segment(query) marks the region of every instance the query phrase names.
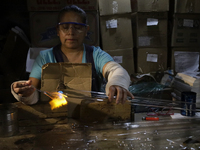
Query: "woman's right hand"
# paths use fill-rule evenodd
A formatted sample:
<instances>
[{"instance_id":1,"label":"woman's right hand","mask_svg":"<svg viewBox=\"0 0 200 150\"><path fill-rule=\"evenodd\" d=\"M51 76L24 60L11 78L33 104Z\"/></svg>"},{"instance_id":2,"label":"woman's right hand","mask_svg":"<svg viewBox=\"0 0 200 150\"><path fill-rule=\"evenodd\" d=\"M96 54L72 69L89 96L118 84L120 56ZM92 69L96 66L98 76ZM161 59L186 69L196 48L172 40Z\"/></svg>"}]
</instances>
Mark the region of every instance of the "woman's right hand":
<instances>
[{"instance_id":1,"label":"woman's right hand","mask_svg":"<svg viewBox=\"0 0 200 150\"><path fill-rule=\"evenodd\" d=\"M31 85L32 81L30 80L22 82L14 82L12 87L14 91L14 92L20 96L24 97L28 97L29 96L36 90L34 86Z\"/></svg>"}]
</instances>

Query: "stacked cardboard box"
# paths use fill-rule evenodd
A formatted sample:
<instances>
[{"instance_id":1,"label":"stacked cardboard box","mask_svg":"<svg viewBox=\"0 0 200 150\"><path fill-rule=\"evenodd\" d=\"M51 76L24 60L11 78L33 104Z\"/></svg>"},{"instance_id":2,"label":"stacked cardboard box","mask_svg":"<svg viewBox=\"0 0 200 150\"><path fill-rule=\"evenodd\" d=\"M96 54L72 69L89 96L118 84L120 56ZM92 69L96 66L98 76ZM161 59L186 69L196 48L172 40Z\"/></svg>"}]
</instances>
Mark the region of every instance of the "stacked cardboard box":
<instances>
[{"instance_id":1,"label":"stacked cardboard box","mask_svg":"<svg viewBox=\"0 0 200 150\"><path fill-rule=\"evenodd\" d=\"M129 0L103 0L99 1L100 22L101 33L102 49L108 53L113 57L115 61L122 65L128 72L129 74L134 73L133 51L133 39L132 32L131 11L132 13L131 6L131 1Z\"/></svg>"},{"instance_id":2,"label":"stacked cardboard box","mask_svg":"<svg viewBox=\"0 0 200 150\"><path fill-rule=\"evenodd\" d=\"M200 19L200 11L199 9L200 5L200 1L196 0L175 0L174 14L173 19L173 27L171 44L172 50L172 54L171 65L175 72L179 71L177 69L179 68L175 68L175 65L174 52L183 52L181 51L188 52L195 52L199 51L200 53L200 23L199 25Z\"/></svg>"},{"instance_id":3,"label":"stacked cardboard box","mask_svg":"<svg viewBox=\"0 0 200 150\"><path fill-rule=\"evenodd\" d=\"M174 7L173 24L173 28L171 41L172 53L172 57L171 62L172 60L172 66L176 73L176 68L174 68L175 64L173 63L175 62L173 53L177 51L183 51L194 52L199 51L200 45L200 24L199 26L200 18L200 11L199 9L200 5L200 1L196 0L175 0Z\"/></svg>"},{"instance_id":4,"label":"stacked cardboard box","mask_svg":"<svg viewBox=\"0 0 200 150\"><path fill-rule=\"evenodd\" d=\"M172 39L172 47L200 47L200 26L199 24L200 20L200 16L199 14L187 13L182 14L178 13L175 13L174 16L173 28Z\"/></svg>"},{"instance_id":5,"label":"stacked cardboard box","mask_svg":"<svg viewBox=\"0 0 200 150\"><path fill-rule=\"evenodd\" d=\"M172 50L171 61L171 65L175 72L175 73L184 71L181 69L183 68L187 69L187 67L186 66L182 66L183 62L178 64L178 60L176 60L175 56L183 57L183 52L186 53L188 52L187 58L184 60L188 59L193 60L195 59L193 57L189 57L189 53L194 52L192 53L200 52L200 23L199 25L200 19L200 11L199 9L200 5L200 1L196 0L175 0L174 7L173 23L173 27L171 45Z\"/></svg>"},{"instance_id":6,"label":"stacked cardboard box","mask_svg":"<svg viewBox=\"0 0 200 150\"><path fill-rule=\"evenodd\" d=\"M42 1L34 0L30 0L32 1L27 1L28 9L30 12L30 24L31 42L33 47L52 47L56 45L60 42L58 37L57 34L56 28L58 12L64 7L68 5L74 4L80 7L86 11L88 18L88 24L90 27L90 29L87 36L85 40L85 43L89 45L93 45L98 46L99 44L99 22L98 5L97 0L79 1L74 1L58 0L50 1L40 0Z\"/></svg>"},{"instance_id":7,"label":"stacked cardboard box","mask_svg":"<svg viewBox=\"0 0 200 150\"><path fill-rule=\"evenodd\" d=\"M134 13L132 15L132 19L133 33L135 46L136 50L134 54L135 54L137 60L136 61L137 63L136 68L137 72L143 73L156 72L159 68L166 69L167 67L168 35L168 21L169 1L167 0L159 0L155 1L139 0L132 0L132 9Z\"/></svg>"},{"instance_id":8,"label":"stacked cardboard box","mask_svg":"<svg viewBox=\"0 0 200 150\"><path fill-rule=\"evenodd\" d=\"M199 74L197 71L199 70L199 66L200 44L200 11L199 9L200 5L200 1L198 0L175 0L174 6L173 23L173 28L171 42L171 48L172 52L171 59L171 65L176 75L173 86L174 90L172 95L177 99L180 99L181 95L181 92L188 91L193 91L197 93L197 103L200 103L200 100L198 95L199 91L199 89L193 87L193 85L189 85L188 83L185 83L184 78L177 78L177 75L181 73L187 76L187 73L189 70L191 78L193 78L192 74ZM184 88L186 87L191 87L189 88Z\"/></svg>"}]
</instances>

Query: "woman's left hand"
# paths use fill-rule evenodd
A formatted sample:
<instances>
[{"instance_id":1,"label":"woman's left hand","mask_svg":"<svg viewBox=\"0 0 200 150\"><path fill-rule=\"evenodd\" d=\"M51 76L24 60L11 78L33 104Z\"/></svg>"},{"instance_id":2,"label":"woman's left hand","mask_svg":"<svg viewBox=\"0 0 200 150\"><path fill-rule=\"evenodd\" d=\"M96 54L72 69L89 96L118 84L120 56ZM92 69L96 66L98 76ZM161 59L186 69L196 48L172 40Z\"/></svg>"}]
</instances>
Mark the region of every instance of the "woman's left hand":
<instances>
[{"instance_id":1,"label":"woman's left hand","mask_svg":"<svg viewBox=\"0 0 200 150\"><path fill-rule=\"evenodd\" d=\"M109 93L108 98L110 102L112 102L114 98L115 94L116 96L116 102L117 104L121 103L124 104L126 102L127 98L127 96L131 97L133 99L134 97L130 92L123 88L119 86L113 85L109 87Z\"/></svg>"}]
</instances>

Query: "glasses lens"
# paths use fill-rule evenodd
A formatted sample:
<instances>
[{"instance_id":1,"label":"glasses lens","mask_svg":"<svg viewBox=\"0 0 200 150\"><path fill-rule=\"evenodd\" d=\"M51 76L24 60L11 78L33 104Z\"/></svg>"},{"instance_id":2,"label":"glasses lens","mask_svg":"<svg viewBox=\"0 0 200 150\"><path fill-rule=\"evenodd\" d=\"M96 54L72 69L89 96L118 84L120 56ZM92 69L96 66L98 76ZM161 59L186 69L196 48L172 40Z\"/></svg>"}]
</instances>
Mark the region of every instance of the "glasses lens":
<instances>
[{"instance_id":1,"label":"glasses lens","mask_svg":"<svg viewBox=\"0 0 200 150\"><path fill-rule=\"evenodd\" d=\"M78 33L80 33L84 31L85 27L86 26L74 24L62 24L60 25L59 25L61 30L65 33L68 33L71 28L74 28L72 29Z\"/></svg>"},{"instance_id":2,"label":"glasses lens","mask_svg":"<svg viewBox=\"0 0 200 150\"><path fill-rule=\"evenodd\" d=\"M85 27L81 25L74 25L74 29L78 32L80 33L83 32Z\"/></svg>"}]
</instances>

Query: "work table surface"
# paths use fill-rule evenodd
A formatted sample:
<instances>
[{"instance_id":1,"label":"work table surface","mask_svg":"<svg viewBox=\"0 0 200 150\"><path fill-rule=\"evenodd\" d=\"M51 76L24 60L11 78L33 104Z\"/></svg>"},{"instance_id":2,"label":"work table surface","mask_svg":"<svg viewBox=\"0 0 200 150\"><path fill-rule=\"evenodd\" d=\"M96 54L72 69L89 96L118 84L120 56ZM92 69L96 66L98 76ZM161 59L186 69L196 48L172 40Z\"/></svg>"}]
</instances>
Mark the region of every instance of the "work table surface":
<instances>
[{"instance_id":1,"label":"work table surface","mask_svg":"<svg viewBox=\"0 0 200 150\"><path fill-rule=\"evenodd\" d=\"M184 147L191 148L196 148L200 146L200 129L199 122L200 124L200 119L191 117L186 118L182 119L173 119L169 116L159 116L160 121L148 121L142 120L142 116L146 116L146 113L136 113L134 122L127 121L121 122L110 122L100 123L96 122L92 123L83 123L76 120L65 117L59 118L50 118L40 119L45 123L38 125L36 121L32 125L26 126L20 125L18 134L10 137L0 137L0 150L19 150L45 150L54 149L58 150L75 149L96 149L108 149L110 150L123 149L183 149ZM24 121L23 123L27 125Z\"/></svg>"}]
</instances>

